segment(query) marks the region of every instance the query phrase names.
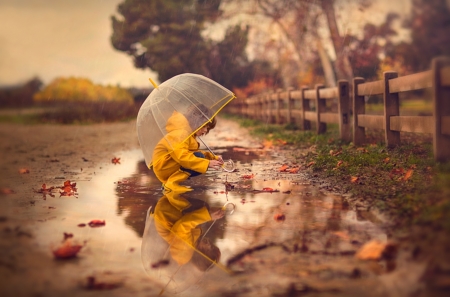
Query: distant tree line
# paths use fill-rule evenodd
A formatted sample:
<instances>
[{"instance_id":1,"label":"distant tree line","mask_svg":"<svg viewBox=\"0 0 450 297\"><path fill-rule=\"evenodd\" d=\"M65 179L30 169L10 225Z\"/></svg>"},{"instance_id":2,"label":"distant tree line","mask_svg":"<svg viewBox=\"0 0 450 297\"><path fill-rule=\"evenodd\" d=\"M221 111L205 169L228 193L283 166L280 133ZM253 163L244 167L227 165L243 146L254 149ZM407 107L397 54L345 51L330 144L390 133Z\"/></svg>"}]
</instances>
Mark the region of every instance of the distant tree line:
<instances>
[{"instance_id":1,"label":"distant tree line","mask_svg":"<svg viewBox=\"0 0 450 297\"><path fill-rule=\"evenodd\" d=\"M34 77L29 80L23 84L13 86L1 87L0 90L0 107L22 107L29 106L33 104L33 97L36 92L38 92L43 85L41 79Z\"/></svg>"}]
</instances>

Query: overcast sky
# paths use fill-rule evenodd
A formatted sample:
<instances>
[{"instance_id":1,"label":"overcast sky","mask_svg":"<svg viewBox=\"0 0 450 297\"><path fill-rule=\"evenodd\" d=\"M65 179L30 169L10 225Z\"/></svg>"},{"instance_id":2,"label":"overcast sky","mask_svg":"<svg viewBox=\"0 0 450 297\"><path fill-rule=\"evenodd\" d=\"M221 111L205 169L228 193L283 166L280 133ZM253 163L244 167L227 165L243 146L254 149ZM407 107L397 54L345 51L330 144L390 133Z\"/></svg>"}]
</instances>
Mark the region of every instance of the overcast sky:
<instances>
[{"instance_id":1,"label":"overcast sky","mask_svg":"<svg viewBox=\"0 0 450 297\"><path fill-rule=\"evenodd\" d=\"M124 0L0 0L0 85L10 85L24 82L35 76L39 76L46 84L58 76L73 76L90 78L94 83L105 84L119 84L124 87L134 86L143 87L149 87L149 76L156 81L156 76L148 70L143 71L134 68L131 57L122 52L114 50L109 39L112 33L110 16L116 13L117 5ZM353 17L357 17L357 23L361 23L368 17L376 18L383 21L387 9L391 10L409 12L409 0L375 0L376 5L369 15L356 11Z\"/></svg>"}]
</instances>

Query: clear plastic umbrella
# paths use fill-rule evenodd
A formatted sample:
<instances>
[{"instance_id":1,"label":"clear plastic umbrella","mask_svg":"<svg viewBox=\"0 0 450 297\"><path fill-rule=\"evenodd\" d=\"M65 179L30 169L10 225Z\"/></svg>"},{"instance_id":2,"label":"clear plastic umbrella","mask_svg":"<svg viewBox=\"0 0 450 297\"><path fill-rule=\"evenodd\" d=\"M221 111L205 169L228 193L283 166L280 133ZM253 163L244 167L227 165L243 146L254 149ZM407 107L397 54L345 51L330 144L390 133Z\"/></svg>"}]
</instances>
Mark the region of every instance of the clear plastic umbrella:
<instances>
[{"instance_id":1,"label":"clear plastic umbrella","mask_svg":"<svg viewBox=\"0 0 450 297\"><path fill-rule=\"evenodd\" d=\"M138 137L144 156L146 163L149 168L159 160L153 160L153 153L156 146L160 140L164 138L173 151L183 142L204 126L212 121L222 108L236 97L232 92L216 82L206 77L197 74L185 73L176 76L162 83L153 90L142 105L137 116L137 129ZM185 126L185 133L180 133L175 137L168 137L168 127L171 125L181 125ZM234 170L234 164L227 161L224 167L227 171ZM210 149L205 145L209 151Z\"/></svg>"}]
</instances>

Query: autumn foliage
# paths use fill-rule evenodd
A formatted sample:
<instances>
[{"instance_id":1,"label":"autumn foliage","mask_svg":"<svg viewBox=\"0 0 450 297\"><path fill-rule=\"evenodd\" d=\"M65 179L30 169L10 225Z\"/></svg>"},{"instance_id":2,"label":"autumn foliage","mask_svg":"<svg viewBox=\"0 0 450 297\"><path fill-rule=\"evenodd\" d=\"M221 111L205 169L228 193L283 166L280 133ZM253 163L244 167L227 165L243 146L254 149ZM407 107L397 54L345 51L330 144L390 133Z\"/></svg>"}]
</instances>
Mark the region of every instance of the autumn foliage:
<instances>
[{"instance_id":1,"label":"autumn foliage","mask_svg":"<svg viewBox=\"0 0 450 297\"><path fill-rule=\"evenodd\" d=\"M89 102L109 102L113 101L122 102L133 103L133 99L131 95L128 91L117 86L105 86L93 84L90 80L83 78L77 78L71 77L69 78L57 78L48 85L41 91L35 94L33 98L35 102L78 102L82 101Z\"/></svg>"}]
</instances>

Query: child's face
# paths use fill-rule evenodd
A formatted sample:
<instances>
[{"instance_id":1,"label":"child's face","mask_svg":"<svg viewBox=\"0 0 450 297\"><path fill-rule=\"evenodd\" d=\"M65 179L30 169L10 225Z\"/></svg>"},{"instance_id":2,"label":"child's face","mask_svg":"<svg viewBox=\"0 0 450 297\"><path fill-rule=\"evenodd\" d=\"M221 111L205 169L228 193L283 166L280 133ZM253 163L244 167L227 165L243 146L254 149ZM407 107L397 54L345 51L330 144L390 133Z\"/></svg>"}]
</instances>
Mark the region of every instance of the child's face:
<instances>
[{"instance_id":1,"label":"child's face","mask_svg":"<svg viewBox=\"0 0 450 297\"><path fill-rule=\"evenodd\" d=\"M201 136L205 135L208 131L208 130L207 126L204 126L195 133L195 136Z\"/></svg>"}]
</instances>

